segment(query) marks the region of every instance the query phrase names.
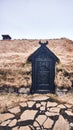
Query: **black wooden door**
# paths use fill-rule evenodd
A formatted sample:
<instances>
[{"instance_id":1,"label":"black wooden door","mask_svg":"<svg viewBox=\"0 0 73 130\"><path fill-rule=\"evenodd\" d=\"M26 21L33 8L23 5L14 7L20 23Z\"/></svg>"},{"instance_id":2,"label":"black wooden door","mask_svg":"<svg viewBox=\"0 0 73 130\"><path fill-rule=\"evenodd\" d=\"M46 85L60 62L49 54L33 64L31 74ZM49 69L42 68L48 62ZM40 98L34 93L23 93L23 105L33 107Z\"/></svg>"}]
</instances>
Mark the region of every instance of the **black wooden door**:
<instances>
[{"instance_id":1,"label":"black wooden door","mask_svg":"<svg viewBox=\"0 0 73 130\"><path fill-rule=\"evenodd\" d=\"M51 74L50 76L51 72L51 66L50 61L46 60L45 61L43 60L38 61L37 59L35 66L36 66L35 79L36 77L35 82L36 90L42 91L45 90L50 90L50 80L51 76L50 78Z\"/></svg>"}]
</instances>

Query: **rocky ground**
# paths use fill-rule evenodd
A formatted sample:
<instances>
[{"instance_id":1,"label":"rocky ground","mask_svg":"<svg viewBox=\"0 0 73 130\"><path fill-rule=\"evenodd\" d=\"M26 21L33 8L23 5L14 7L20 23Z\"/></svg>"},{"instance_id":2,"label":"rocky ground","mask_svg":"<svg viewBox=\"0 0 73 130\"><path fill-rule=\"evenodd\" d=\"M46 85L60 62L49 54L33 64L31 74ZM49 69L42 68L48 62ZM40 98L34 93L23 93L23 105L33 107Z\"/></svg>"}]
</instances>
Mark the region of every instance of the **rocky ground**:
<instances>
[{"instance_id":1,"label":"rocky ground","mask_svg":"<svg viewBox=\"0 0 73 130\"><path fill-rule=\"evenodd\" d=\"M55 96L57 95L47 94L36 94L32 95L11 95L3 96L2 94L2 98L0 95L0 104L3 100L3 104L4 109L0 110L0 130L65 130L73 130L73 99L71 99L71 95L67 96L69 95L63 95L59 97ZM70 99L71 102L67 102L68 98ZM64 96L64 98L62 97ZM13 100L12 98L13 96Z\"/></svg>"}]
</instances>

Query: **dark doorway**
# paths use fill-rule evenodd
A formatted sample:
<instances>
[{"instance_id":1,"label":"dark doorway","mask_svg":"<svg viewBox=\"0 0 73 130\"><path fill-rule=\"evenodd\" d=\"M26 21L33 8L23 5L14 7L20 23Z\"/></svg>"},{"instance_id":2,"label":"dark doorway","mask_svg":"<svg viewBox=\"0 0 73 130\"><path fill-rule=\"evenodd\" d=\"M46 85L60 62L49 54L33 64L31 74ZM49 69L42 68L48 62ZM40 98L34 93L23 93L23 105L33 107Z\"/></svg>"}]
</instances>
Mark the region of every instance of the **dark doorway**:
<instances>
[{"instance_id":1,"label":"dark doorway","mask_svg":"<svg viewBox=\"0 0 73 130\"><path fill-rule=\"evenodd\" d=\"M33 93L49 93L47 92L54 93L55 91L54 79L55 77L55 63L60 60L52 53L54 52L52 52L46 47L47 43L46 41L46 43L42 44L44 43L41 43L41 47L34 52L29 58L29 61L33 62L32 63L32 84L30 92Z\"/></svg>"},{"instance_id":2,"label":"dark doorway","mask_svg":"<svg viewBox=\"0 0 73 130\"><path fill-rule=\"evenodd\" d=\"M36 91L40 90L38 91L40 91L44 89L44 86L46 91L50 86L50 63L47 59L46 61L42 60L39 61L38 59L35 63L35 68L36 72L35 70L36 75L35 79L36 77Z\"/></svg>"}]
</instances>

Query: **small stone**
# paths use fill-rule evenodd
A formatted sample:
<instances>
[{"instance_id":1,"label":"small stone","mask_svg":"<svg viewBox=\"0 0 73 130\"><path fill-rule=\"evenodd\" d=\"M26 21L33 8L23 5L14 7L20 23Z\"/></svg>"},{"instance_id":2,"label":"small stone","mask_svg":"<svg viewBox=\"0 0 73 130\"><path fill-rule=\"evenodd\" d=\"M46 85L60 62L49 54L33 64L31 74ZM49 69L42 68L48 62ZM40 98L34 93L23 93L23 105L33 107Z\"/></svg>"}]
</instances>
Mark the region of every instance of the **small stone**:
<instances>
[{"instance_id":1,"label":"small stone","mask_svg":"<svg viewBox=\"0 0 73 130\"><path fill-rule=\"evenodd\" d=\"M41 102L41 105L45 106L46 104L46 102Z\"/></svg>"},{"instance_id":2,"label":"small stone","mask_svg":"<svg viewBox=\"0 0 73 130\"><path fill-rule=\"evenodd\" d=\"M34 127L38 127L39 125L36 120L33 125Z\"/></svg>"},{"instance_id":3,"label":"small stone","mask_svg":"<svg viewBox=\"0 0 73 130\"><path fill-rule=\"evenodd\" d=\"M55 102L48 102L47 105L47 109L49 107L53 107L57 106L57 103Z\"/></svg>"},{"instance_id":4,"label":"small stone","mask_svg":"<svg viewBox=\"0 0 73 130\"><path fill-rule=\"evenodd\" d=\"M21 88L17 91L21 94L26 94L27 93L25 88Z\"/></svg>"},{"instance_id":5,"label":"small stone","mask_svg":"<svg viewBox=\"0 0 73 130\"><path fill-rule=\"evenodd\" d=\"M29 108L34 107L32 106L36 103L34 101L30 101L27 103Z\"/></svg>"},{"instance_id":6,"label":"small stone","mask_svg":"<svg viewBox=\"0 0 73 130\"><path fill-rule=\"evenodd\" d=\"M52 128L52 126L54 122L54 121L49 118L48 118L43 125L43 127L48 129L51 128Z\"/></svg>"},{"instance_id":7,"label":"small stone","mask_svg":"<svg viewBox=\"0 0 73 130\"><path fill-rule=\"evenodd\" d=\"M64 92L65 92L69 91L66 89L61 90Z\"/></svg>"},{"instance_id":8,"label":"small stone","mask_svg":"<svg viewBox=\"0 0 73 130\"><path fill-rule=\"evenodd\" d=\"M27 126L23 126L18 129L19 130L32 130Z\"/></svg>"},{"instance_id":9,"label":"small stone","mask_svg":"<svg viewBox=\"0 0 73 130\"><path fill-rule=\"evenodd\" d=\"M70 123L70 126L73 127L73 123Z\"/></svg>"},{"instance_id":10,"label":"small stone","mask_svg":"<svg viewBox=\"0 0 73 130\"><path fill-rule=\"evenodd\" d=\"M19 105L22 107L27 107L27 103L20 103Z\"/></svg>"},{"instance_id":11,"label":"small stone","mask_svg":"<svg viewBox=\"0 0 73 130\"><path fill-rule=\"evenodd\" d=\"M40 103L36 103L36 108L38 108L42 105Z\"/></svg>"},{"instance_id":12,"label":"small stone","mask_svg":"<svg viewBox=\"0 0 73 130\"><path fill-rule=\"evenodd\" d=\"M7 110L10 112L14 114L16 114L20 112L21 111L19 106L15 107L11 109Z\"/></svg>"},{"instance_id":13,"label":"small stone","mask_svg":"<svg viewBox=\"0 0 73 130\"><path fill-rule=\"evenodd\" d=\"M22 118L19 120L23 121L28 120L34 120L35 116L37 112L37 110L27 110L23 112L20 118Z\"/></svg>"},{"instance_id":14,"label":"small stone","mask_svg":"<svg viewBox=\"0 0 73 130\"><path fill-rule=\"evenodd\" d=\"M14 117L14 115L9 113L4 113L6 114L0 114L0 122L2 122L6 120L10 119Z\"/></svg>"},{"instance_id":15,"label":"small stone","mask_svg":"<svg viewBox=\"0 0 73 130\"><path fill-rule=\"evenodd\" d=\"M11 121L8 126L11 127L15 126L17 122L17 120L15 119Z\"/></svg>"},{"instance_id":16,"label":"small stone","mask_svg":"<svg viewBox=\"0 0 73 130\"><path fill-rule=\"evenodd\" d=\"M45 106L43 106L41 107L40 108L41 111L45 111Z\"/></svg>"},{"instance_id":17,"label":"small stone","mask_svg":"<svg viewBox=\"0 0 73 130\"><path fill-rule=\"evenodd\" d=\"M58 120L56 122L54 126L53 130L70 130L69 123L63 118L64 117L60 115Z\"/></svg>"},{"instance_id":18,"label":"small stone","mask_svg":"<svg viewBox=\"0 0 73 130\"><path fill-rule=\"evenodd\" d=\"M69 104L65 104L65 105L67 108L71 108L73 106Z\"/></svg>"},{"instance_id":19,"label":"small stone","mask_svg":"<svg viewBox=\"0 0 73 130\"><path fill-rule=\"evenodd\" d=\"M66 110L65 113L70 116L73 116L73 112Z\"/></svg>"},{"instance_id":20,"label":"small stone","mask_svg":"<svg viewBox=\"0 0 73 130\"><path fill-rule=\"evenodd\" d=\"M62 96L63 94L64 93L60 91L56 91L56 93L58 96Z\"/></svg>"},{"instance_id":21,"label":"small stone","mask_svg":"<svg viewBox=\"0 0 73 130\"><path fill-rule=\"evenodd\" d=\"M3 122L2 121L1 126L5 126L8 125L11 120L8 120Z\"/></svg>"},{"instance_id":22,"label":"small stone","mask_svg":"<svg viewBox=\"0 0 73 130\"><path fill-rule=\"evenodd\" d=\"M36 117L36 122L37 120L39 124L42 125L43 125L43 124L47 117L45 116L47 115L38 115L37 119Z\"/></svg>"},{"instance_id":23,"label":"small stone","mask_svg":"<svg viewBox=\"0 0 73 130\"><path fill-rule=\"evenodd\" d=\"M49 109L51 108L47 108L47 111L51 110Z\"/></svg>"},{"instance_id":24,"label":"small stone","mask_svg":"<svg viewBox=\"0 0 73 130\"><path fill-rule=\"evenodd\" d=\"M12 128L12 130L18 130L18 128L19 126Z\"/></svg>"},{"instance_id":25,"label":"small stone","mask_svg":"<svg viewBox=\"0 0 73 130\"><path fill-rule=\"evenodd\" d=\"M47 112L44 113L48 116L54 116L59 115L59 113Z\"/></svg>"},{"instance_id":26,"label":"small stone","mask_svg":"<svg viewBox=\"0 0 73 130\"><path fill-rule=\"evenodd\" d=\"M37 96L32 99L32 100L36 101L40 101L49 99L50 98L45 95L37 95Z\"/></svg>"},{"instance_id":27,"label":"small stone","mask_svg":"<svg viewBox=\"0 0 73 130\"><path fill-rule=\"evenodd\" d=\"M36 130L40 130L40 127L37 127ZM43 129L42 128L42 130L43 130Z\"/></svg>"},{"instance_id":28,"label":"small stone","mask_svg":"<svg viewBox=\"0 0 73 130\"><path fill-rule=\"evenodd\" d=\"M60 108L54 107L55 108L50 108L50 110L48 111L58 113L60 112Z\"/></svg>"},{"instance_id":29,"label":"small stone","mask_svg":"<svg viewBox=\"0 0 73 130\"><path fill-rule=\"evenodd\" d=\"M62 109L67 108L62 104L58 105L57 107Z\"/></svg>"},{"instance_id":30,"label":"small stone","mask_svg":"<svg viewBox=\"0 0 73 130\"><path fill-rule=\"evenodd\" d=\"M8 91L10 92L8 93L13 93L14 92L14 88L12 88L10 87Z\"/></svg>"}]
</instances>

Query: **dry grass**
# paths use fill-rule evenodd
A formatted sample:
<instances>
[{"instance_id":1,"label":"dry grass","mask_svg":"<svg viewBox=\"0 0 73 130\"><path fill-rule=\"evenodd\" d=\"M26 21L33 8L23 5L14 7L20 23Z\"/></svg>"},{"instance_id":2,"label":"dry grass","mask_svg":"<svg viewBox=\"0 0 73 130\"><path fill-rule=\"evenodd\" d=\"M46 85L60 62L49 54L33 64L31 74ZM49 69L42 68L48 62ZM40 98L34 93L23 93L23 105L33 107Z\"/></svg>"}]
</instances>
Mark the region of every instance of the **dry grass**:
<instances>
[{"instance_id":1,"label":"dry grass","mask_svg":"<svg viewBox=\"0 0 73 130\"><path fill-rule=\"evenodd\" d=\"M10 94L0 94L0 113L5 112L10 108L12 108L19 105L20 102L26 102L28 99L27 95L21 95L20 93L20 95L13 93L15 94L8 93Z\"/></svg>"},{"instance_id":2,"label":"dry grass","mask_svg":"<svg viewBox=\"0 0 73 130\"><path fill-rule=\"evenodd\" d=\"M0 41L0 86L6 85L9 86L20 87L22 86L27 87L27 83L29 87L30 85L31 87L31 65L26 64L26 62L28 58L40 45L38 44L39 40L11 40L9 41ZM61 38L63 39L51 39L47 41L49 41L48 48L49 48L57 55L60 60L60 61L59 65L57 65L55 82L57 86L57 87L62 88L60 87L71 88L73 84L73 41L70 40L65 38ZM43 43L46 40L42 40ZM28 82L27 80L28 78Z\"/></svg>"}]
</instances>

